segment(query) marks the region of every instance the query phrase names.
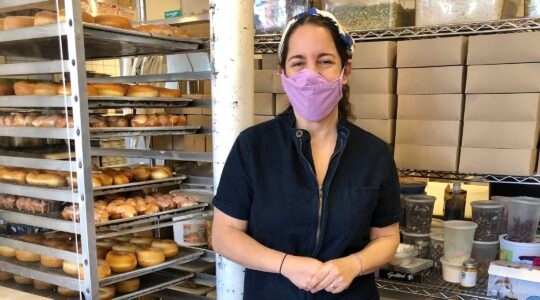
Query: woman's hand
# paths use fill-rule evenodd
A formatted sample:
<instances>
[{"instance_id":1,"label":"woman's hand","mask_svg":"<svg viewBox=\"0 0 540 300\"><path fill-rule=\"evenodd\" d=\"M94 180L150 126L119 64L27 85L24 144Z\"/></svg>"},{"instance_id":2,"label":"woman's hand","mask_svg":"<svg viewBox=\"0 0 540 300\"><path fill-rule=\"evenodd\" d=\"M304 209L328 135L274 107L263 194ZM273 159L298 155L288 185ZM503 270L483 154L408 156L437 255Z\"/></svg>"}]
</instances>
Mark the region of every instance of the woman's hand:
<instances>
[{"instance_id":1,"label":"woman's hand","mask_svg":"<svg viewBox=\"0 0 540 300\"><path fill-rule=\"evenodd\" d=\"M361 263L358 258L353 256L354 254L345 257L328 261L321 266L321 267L308 283L307 287L310 292L315 293L324 290L331 293L338 293L348 288L355 277L358 276L362 269Z\"/></svg>"},{"instance_id":2,"label":"woman's hand","mask_svg":"<svg viewBox=\"0 0 540 300\"><path fill-rule=\"evenodd\" d=\"M308 291L310 290L309 283L315 275L324 264L318 260L308 257L295 256L291 255L287 255L282 265L281 274L286 277L296 286L301 289Z\"/></svg>"}]
</instances>

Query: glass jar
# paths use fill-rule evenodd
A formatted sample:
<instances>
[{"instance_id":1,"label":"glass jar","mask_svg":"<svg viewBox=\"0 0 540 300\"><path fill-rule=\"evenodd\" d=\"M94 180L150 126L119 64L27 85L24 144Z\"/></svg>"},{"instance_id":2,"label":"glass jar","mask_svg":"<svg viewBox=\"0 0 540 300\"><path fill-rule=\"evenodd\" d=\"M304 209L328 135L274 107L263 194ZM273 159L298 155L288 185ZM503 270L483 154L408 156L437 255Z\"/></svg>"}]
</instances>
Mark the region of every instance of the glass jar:
<instances>
[{"instance_id":1,"label":"glass jar","mask_svg":"<svg viewBox=\"0 0 540 300\"><path fill-rule=\"evenodd\" d=\"M476 262L475 260L470 258L470 259L465 260L463 263L461 279L460 284L463 287L472 287L476 286L477 276L477 271Z\"/></svg>"},{"instance_id":2,"label":"glass jar","mask_svg":"<svg viewBox=\"0 0 540 300\"><path fill-rule=\"evenodd\" d=\"M462 189L460 183L454 183L451 189L447 186L445 190L444 205L443 212L444 210L444 221L453 220L464 220L467 191Z\"/></svg>"},{"instance_id":3,"label":"glass jar","mask_svg":"<svg viewBox=\"0 0 540 300\"><path fill-rule=\"evenodd\" d=\"M351 31L358 30L388 28L406 26L413 26L415 14L414 7L414 1L398 0L323 0L323 8L335 15L340 22L346 29Z\"/></svg>"}]
</instances>

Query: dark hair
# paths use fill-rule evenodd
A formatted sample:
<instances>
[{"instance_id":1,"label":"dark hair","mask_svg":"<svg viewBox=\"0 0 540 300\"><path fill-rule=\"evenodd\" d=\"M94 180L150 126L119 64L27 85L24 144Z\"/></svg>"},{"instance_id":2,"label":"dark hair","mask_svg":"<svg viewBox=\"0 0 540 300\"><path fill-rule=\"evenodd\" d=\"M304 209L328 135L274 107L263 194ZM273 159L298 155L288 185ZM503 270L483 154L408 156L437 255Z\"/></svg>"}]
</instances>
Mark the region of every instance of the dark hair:
<instances>
[{"instance_id":1,"label":"dark hair","mask_svg":"<svg viewBox=\"0 0 540 300\"><path fill-rule=\"evenodd\" d=\"M283 70L285 70L285 65L288 52L289 40L291 35L298 27L306 24L310 24L328 29L331 35L341 60L342 68L345 66L349 58L347 47L341 38L338 29L332 20L323 16L313 15L307 15L293 24L288 31L283 41L283 48L280 61L280 65ZM338 104L339 118L341 120L345 120L353 117L352 112L351 105L349 101L350 90L348 84L344 84L342 89L343 95ZM282 113L286 113L292 111L292 107L290 106Z\"/></svg>"}]
</instances>

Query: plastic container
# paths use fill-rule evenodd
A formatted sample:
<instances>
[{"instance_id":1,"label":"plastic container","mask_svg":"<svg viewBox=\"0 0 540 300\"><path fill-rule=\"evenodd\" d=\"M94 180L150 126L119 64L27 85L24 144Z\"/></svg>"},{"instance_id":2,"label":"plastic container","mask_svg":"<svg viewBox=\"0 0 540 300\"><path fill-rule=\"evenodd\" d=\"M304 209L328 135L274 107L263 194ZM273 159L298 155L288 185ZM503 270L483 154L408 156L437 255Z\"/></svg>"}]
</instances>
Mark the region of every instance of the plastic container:
<instances>
[{"instance_id":1,"label":"plastic container","mask_svg":"<svg viewBox=\"0 0 540 300\"><path fill-rule=\"evenodd\" d=\"M410 195L405 197L404 202L405 202L406 226L406 231L410 233L423 234L429 234L431 226L433 209L435 200L435 197L427 195Z\"/></svg>"},{"instance_id":2,"label":"plastic container","mask_svg":"<svg viewBox=\"0 0 540 300\"><path fill-rule=\"evenodd\" d=\"M409 2L397 0L325 0L323 8L335 15L342 25L349 30L361 30L372 29L389 28L414 25L414 3L411 1ZM406 2L410 7L404 5Z\"/></svg>"},{"instance_id":3,"label":"plastic container","mask_svg":"<svg viewBox=\"0 0 540 300\"><path fill-rule=\"evenodd\" d=\"M480 278L487 277L488 269L491 262L496 260L499 252L499 240L490 242L480 241L473 241L473 245L472 249L471 256L477 263L477 271Z\"/></svg>"},{"instance_id":4,"label":"plastic container","mask_svg":"<svg viewBox=\"0 0 540 300\"><path fill-rule=\"evenodd\" d=\"M447 260L444 256L440 258L440 261L442 265L442 279L445 281L453 283L461 283L462 263L453 263L452 262L448 260Z\"/></svg>"},{"instance_id":5,"label":"plastic container","mask_svg":"<svg viewBox=\"0 0 540 300\"><path fill-rule=\"evenodd\" d=\"M498 196L492 196L490 201L495 201L499 202L503 204L503 215L501 223L501 225L499 233L502 234L506 234L507 230L508 218L509 207L509 203L510 197Z\"/></svg>"},{"instance_id":6,"label":"plastic container","mask_svg":"<svg viewBox=\"0 0 540 300\"><path fill-rule=\"evenodd\" d=\"M464 260L470 257L472 249L472 244L475 230L478 226L476 223L469 221L451 220L453 221L445 221L444 226L445 229L444 234L445 238L444 243L444 256L449 263L453 264L457 264L461 265Z\"/></svg>"},{"instance_id":7,"label":"plastic container","mask_svg":"<svg viewBox=\"0 0 540 300\"><path fill-rule=\"evenodd\" d=\"M287 22L294 16L307 10L309 6L309 0L297 0L277 1L255 0L254 3L254 18L255 34L273 33L281 33Z\"/></svg>"},{"instance_id":8,"label":"plastic container","mask_svg":"<svg viewBox=\"0 0 540 300\"><path fill-rule=\"evenodd\" d=\"M200 218L196 219L192 219L176 223L173 225L173 229L174 239L179 245L188 246L203 246L207 245L206 220L205 218ZM182 217L173 218L173 221L184 218Z\"/></svg>"},{"instance_id":9,"label":"plastic container","mask_svg":"<svg viewBox=\"0 0 540 300\"><path fill-rule=\"evenodd\" d=\"M430 257L433 262L433 268L437 270L440 270L442 266L441 265L440 259L444 254L444 233L433 233L433 231L430 235Z\"/></svg>"},{"instance_id":10,"label":"plastic container","mask_svg":"<svg viewBox=\"0 0 540 300\"><path fill-rule=\"evenodd\" d=\"M500 228L503 214L503 204L499 202L490 200L486 200L484 201L476 201L471 203L472 215L472 221L478 224L478 227L475 232L474 241L498 241Z\"/></svg>"},{"instance_id":11,"label":"plastic container","mask_svg":"<svg viewBox=\"0 0 540 300\"><path fill-rule=\"evenodd\" d=\"M521 1L515 0L416 0L416 26L443 24L466 23L499 20L505 18L512 18L517 17L518 8Z\"/></svg>"},{"instance_id":12,"label":"plastic container","mask_svg":"<svg viewBox=\"0 0 540 300\"><path fill-rule=\"evenodd\" d=\"M418 247L418 253L416 257L420 258L429 259L430 257L429 253L430 247L430 234L421 234L409 233L405 231L402 231L402 241L405 245L406 244L414 245Z\"/></svg>"},{"instance_id":13,"label":"plastic container","mask_svg":"<svg viewBox=\"0 0 540 300\"><path fill-rule=\"evenodd\" d=\"M402 243L400 243L398 247L394 256L389 262L390 265L398 266L402 266L410 264L415 258L418 254L418 246Z\"/></svg>"},{"instance_id":14,"label":"plastic container","mask_svg":"<svg viewBox=\"0 0 540 300\"><path fill-rule=\"evenodd\" d=\"M508 240L515 242L526 243L534 242L540 216L540 201L515 197L517 198L511 198L509 202L509 211L507 232Z\"/></svg>"},{"instance_id":15,"label":"plastic container","mask_svg":"<svg viewBox=\"0 0 540 300\"><path fill-rule=\"evenodd\" d=\"M524 243L514 242L507 239L507 235L501 235L499 241L500 243L499 260L514 262L521 262L518 256L540 256L540 239L538 236L532 243Z\"/></svg>"}]
</instances>

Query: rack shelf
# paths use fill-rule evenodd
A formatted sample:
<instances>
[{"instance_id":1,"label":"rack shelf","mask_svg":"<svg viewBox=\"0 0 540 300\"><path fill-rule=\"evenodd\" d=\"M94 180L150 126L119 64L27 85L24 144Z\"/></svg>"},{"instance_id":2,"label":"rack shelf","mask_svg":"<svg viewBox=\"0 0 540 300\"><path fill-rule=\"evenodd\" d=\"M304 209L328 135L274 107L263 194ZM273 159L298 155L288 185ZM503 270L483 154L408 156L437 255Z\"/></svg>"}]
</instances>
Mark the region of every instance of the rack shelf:
<instances>
[{"instance_id":1,"label":"rack shelf","mask_svg":"<svg viewBox=\"0 0 540 300\"><path fill-rule=\"evenodd\" d=\"M540 30L540 18L518 18L516 19L509 19L491 22L485 22L458 24L412 27L402 27L372 30L352 31L351 35L356 42L383 40L395 40L425 38L464 35L491 34ZM255 54L268 54L277 53L277 48L282 34L269 34L265 35L255 35Z\"/></svg>"},{"instance_id":2,"label":"rack shelf","mask_svg":"<svg viewBox=\"0 0 540 300\"><path fill-rule=\"evenodd\" d=\"M407 177L416 177L455 181L483 182L490 183L502 183L525 184L540 184L540 175L526 176L493 175L485 174L463 174L455 172L451 172L426 170L399 169L399 175Z\"/></svg>"}]
</instances>

